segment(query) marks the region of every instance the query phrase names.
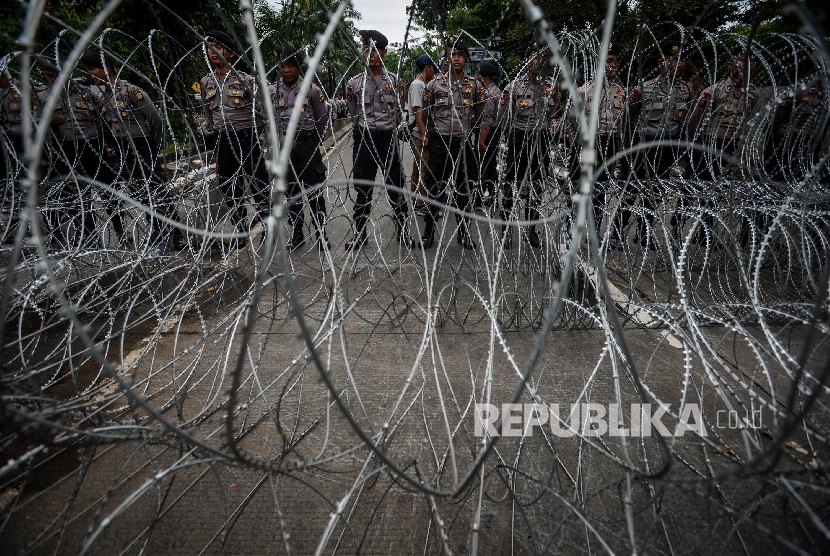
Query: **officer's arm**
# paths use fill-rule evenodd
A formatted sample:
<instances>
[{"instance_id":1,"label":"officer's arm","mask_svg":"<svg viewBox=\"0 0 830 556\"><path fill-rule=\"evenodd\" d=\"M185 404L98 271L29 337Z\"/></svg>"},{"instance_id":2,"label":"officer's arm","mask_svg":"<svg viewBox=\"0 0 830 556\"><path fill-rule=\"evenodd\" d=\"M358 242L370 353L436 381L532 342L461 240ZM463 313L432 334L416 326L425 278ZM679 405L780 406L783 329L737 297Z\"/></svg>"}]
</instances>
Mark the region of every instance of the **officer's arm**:
<instances>
[{"instance_id":1,"label":"officer's arm","mask_svg":"<svg viewBox=\"0 0 830 556\"><path fill-rule=\"evenodd\" d=\"M313 109L316 127L320 140L324 139L328 117L328 110L323 95L322 90L314 84L309 94L311 94L311 102Z\"/></svg>"},{"instance_id":2,"label":"officer's arm","mask_svg":"<svg viewBox=\"0 0 830 556\"><path fill-rule=\"evenodd\" d=\"M628 117L632 128L636 128L642 109L643 101L640 87L634 87L634 88L628 100Z\"/></svg>"},{"instance_id":3,"label":"officer's arm","mask_svg":"<svg viewBox=\"0 0 830 556\"><path fill-rule=\"evenodd\" d=\"M428 137L426 124L431 109L433 98L432 84L435 83L435 79L425 86L422 98L421 109L416 114L416 118L418 118L420 122L424 124L422 130L422 143L425 147L428 142Z\"/></svg>"},{"instance_id":4,"label":"officer's arm","mask_svg":"<svg viewBox=\"0 0 830 556\"><path fill-rule=\"evenodd\" d=\"M487 98L485 89L476 80L476 100L473 106L474 121L478 122L482 121L487 105Z\"/></svg>"},{"instance_id":5,"label":"officer's arm","mask_svg":"<svg viewBox=\"0 0 830 556\"><path fill-rule=\"evenodd\" d=\"M504 122L505 116L512 92L512 85L508 85L502 92L501 96L498 102L499 103L496 118L496 123Z\"/></svg>"},{"instance_id":6,"label":"officer's arm","mask_svg":"<svg viewBox=\"0 0 830 556\"><path fill-rule=\"evenodd\" d=\"M696 100L694 109L689 117L687 131L688 136L690 139L694 137L697 131L703 115L711 102L712 94L712 88L706 88Z\"/></svg>"},{"instance_id":7,"label":"officer's arm","mask_svg":"<svg viewBox=\"0 0 830 556\"><path fill-rule=\"evenodd\" d=\"M354 90L351 85L352 84L347 84L346 95L346 103L348 111L351 117L355 118L358 114L357 109L357 103L355 99L355 94Z\"/></svg>"},{"instance_id":8,"label":"officer's arm","mask_svg":"<svg viewBox=\"0 0 830 556\"><path fill-rule=\"evenodd\" d=\"M205 86L207 79L202 79L200 83L200 92L202 103L202 107L203 115L205 119L201 126L201 131L205 137L210 137L214 135L212 112L206 97Z\"/></svg>"},{"instance_id":9,"label":"officer's arm","mask_svg":"<svg viewBox=\"0 0 830 556\"><path fill-rule=\"evenodd\" d=\"M147 120L152 140L156 149L161 149L163 145L163 126L161 116L147 94L141 89L137 87L130 87L130 93L139 111L144 115Z\"/></svg>"}]
</instances>

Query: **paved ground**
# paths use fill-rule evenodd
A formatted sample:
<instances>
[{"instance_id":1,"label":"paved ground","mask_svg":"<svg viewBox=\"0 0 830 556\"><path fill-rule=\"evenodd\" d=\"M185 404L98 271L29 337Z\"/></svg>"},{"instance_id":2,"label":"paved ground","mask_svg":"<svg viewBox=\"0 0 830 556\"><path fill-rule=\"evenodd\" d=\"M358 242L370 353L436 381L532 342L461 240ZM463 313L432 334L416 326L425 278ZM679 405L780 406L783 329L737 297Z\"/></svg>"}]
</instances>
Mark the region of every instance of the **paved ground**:
<instances>
[{"instance_id":1,"label":"paved ground","mask_svg":"<svg viewBox=\"0 0 830 556\"><path fill-rule=\"evenodd\" d=\"M473 403L488 400L498 405L510 400L535 341L561 271L560 228L549 226L544 251L531 251L516 238L508 256L492 245L493 230L484 222L478 228L480 250L466 253L453 238L454 218L444 217L444 241L430 251L407 252L396 243L387 200L377 204L370 242L358 255L344 255L342 245L349 236L346 189L327 190L333 215L328 228L333 248L321 255L313 244L292 255L288 269L278 257L269 267L258 303L250 308L250 290L263 250L249 249L227 259L219 249L201 253L198 265L191 254L138 266L144 273L133 286L111 279L135 305L115 317L89 317L111 360L120 361L138 392L169 422L166 430L141 407L131 409L118 389L99 377L100 388L83 394L93 403L86 413L65 411L65 424L87 430L100 420L117 420L136 437L127 442L65 445L35 459L33 471L1 534L6 551L77 553L88 541L91 553L286 553L369 553L373 554L468 553L476 541L481 554L630 552L632 538L643 553L785 553L794 545L810 551L818 526L787 492L792 487L822 521L826 516L825 477L808 469L811 461L827 460L827 443L804 433L827 431L826 413L813 411L783 450L772 475L744 466L773 442L766 434L779 430L773 415L787 404L794 364L781 355L800 355L808 328L791 317L744 326L726 317L744 310L737 286L690 278L696 304L683 319L671 266L648 255L633 278L622 259L608 261L624 329L609 330L597 304L591 263L584 260L568 287L568 299L520 401L559 404L564 419L571 403L622 404L640 403L630 362L650 397L672 405L664 423L674 431L681 403L701 405L708 437L688 433L677 438L557 438L545 427L529 438L502 437L469 486L454 492L473 465L482 439L474 435ZM398 476L363 444L320 377L324 371L354 421L406 477L443 493L430 499ZM302 311L322 361L323 372L312 362L285 294L287 272L292 274ZM235 455L230 459L195 448L170 429L182 431L229 455L228 395L236 373L241 382L232 412ZM814 372L827 362L826 344L813 341L808 370ZM335 184L351 171L349 157L329 161ZM255 310L255 325L237 370L244 321ZM46 391L55 398L71 398L74 392L68 376ZM732 297L740 301L716 314L706 306ZM760 411L750 430L736 428L747 412ZM626 361L619 343L624 336L632 361ZM90 384L98 373L78 374ZM126 332L111 322L131 322ZM663 314L640 311L663 306Z\"/></svg>"}]
</instances>

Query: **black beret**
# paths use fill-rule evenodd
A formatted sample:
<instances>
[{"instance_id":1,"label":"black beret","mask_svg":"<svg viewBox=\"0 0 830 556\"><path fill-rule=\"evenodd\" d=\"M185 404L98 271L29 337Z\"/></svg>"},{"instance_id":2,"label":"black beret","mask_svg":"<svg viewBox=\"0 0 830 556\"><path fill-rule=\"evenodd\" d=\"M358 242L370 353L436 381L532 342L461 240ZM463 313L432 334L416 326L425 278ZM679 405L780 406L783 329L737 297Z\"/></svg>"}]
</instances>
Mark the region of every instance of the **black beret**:
<instances>
[{"instance_id":1,"label":"black beret","mask_svg":"<svg viewBox=\"0 0 830 556\"><path fill-rule=\"evenodd\" d=\"M360 30L359 33L362 38L363 44L369 44L372 39L375 43L375 46L379 49L386 49L388 45L388 41L387 37L378 31L374 30Z\"/></svg>"},{"instance_id":2,"label":"black beret","mask_svg":"<svg viewBox=\"0 0 830 556\"><path fill-rule=\"evenodd\" d=\"M451 53L454 50L460 51L468 61L470 59L470 55L469 48L463 40L459 39L454 36L450 35L447 40L446 45L447 50Z\"/></svg>"},{"instance_id":3,"label":"black beret","mask_svg":"<svg viewBox=\"0 0 830 556\"><path fill-rule=\"evenodd\" d=\"M212 30L207 33L205 38L206 42L211 42L219 44L229 50L235 53L237 49L233 46L234 42L230 35L220 30Z\"/></svg>"},{"instance_id":4,"label":"black beret","mask_svg":"<svg viewBox=\"0 0 830 556\"><path fill-rule=\"evenodd\" d=\"M303 62L302 56L294 46L289 44L287 44L277 47L276 51L280 64L289 62L301 67Z\"/></svg>"},{"instance_id":5,"label":"black beret","mask_svg":"<svg viewBox=\"0 0 830 556\"><path fill-rule=\"evenodd\" d=\"M620 56L621 54L621 50L619 46L612 41L613 42L609 42L608 56L609 55Z\"/></svg>"},{"instance_id":6,"label":"black beret","mask_svg":"<svg viewBox=\"0 0 830 556\"><path fill-rule=\"evenodd\" d=\"M54 73L59 73L60 70L54 58L45 56L37 55L36 53L35 58L37 63L43 70L48 71Z\"/></svg>"},{"instance_id":7,"label":"black beret","mask_svg":"<svg viewBox=\"0 0 830 556\"><path fill-rule=\"evenodd\" d=\"M106 66L110 64L108 60L104 60L101 53L92 51L86 53L81 59L81 63L88 68L104 68L106 62Z\"/></svg>"},{"instance_id":8,"label":"black beret","mask_svg":"<svg viewBox=\"0 0 830 556\"><path fill-rule=\"evenodd\" d=\"M496 65L489 61L483 61L479 67L478 74L486 76L495 77L498 73L498 69Z\"/></svg>"},{"instance_id":9,"label":"black beret","mask_svg":"<svg viewBox=\"0 0 830 556\"><path fill-rule=\"evenodd\" d=\"M744 58L750 55L751 51L747 50L744 44L739 44L733 48L733 55L735 59Z\"/></svg>"},{"instance_id":10,"label":"black beret","mask_svg":"<svg viewBox=\"0 0 830 556\"><path fill-rule=\"evenodd\" d=\"M546 45L540 48L539 43L535 41L530 44L526 50L525 54L525 58L528 58L534 55L541 50L547 49Z\"/></svg>"},{"instance_id":11,"label":"black beret","mask_svg":"<svg viewBox=\"0 0 830 556\"><path fill-rule=\"evenodd\" d=\"M663 56L667 58L681 54L681 46L679 42L675 41L667 41L661 44L660 49Z\"/></svg>"}]
</instances>

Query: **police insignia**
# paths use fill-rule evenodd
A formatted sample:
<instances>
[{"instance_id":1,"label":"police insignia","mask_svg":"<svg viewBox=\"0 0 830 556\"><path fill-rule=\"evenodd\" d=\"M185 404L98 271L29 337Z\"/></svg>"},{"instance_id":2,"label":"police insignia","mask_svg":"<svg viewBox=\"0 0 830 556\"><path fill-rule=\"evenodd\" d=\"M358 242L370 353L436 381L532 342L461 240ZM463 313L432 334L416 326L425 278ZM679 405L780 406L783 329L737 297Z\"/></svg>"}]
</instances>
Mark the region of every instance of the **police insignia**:
<instances>
[{"instance_id":1,"label":"police insignia","mask_svg":"<svg viewBox=\"0 0 830 556\"><path fill-rule=\"evenodd\" d=\"M388 82L387 81L384 85L384 88L387 90L392 90L393 88L393 87L392 83Z\"/></svg>"},{"instance_id":2,"label":"police insignia","mask_svg":"<svg viewBox=\"0 0 830 556\"><path fill-rule=\"evenodd\" d=\"M623 94L623 93L622 89L618 88L616 91L616 94L619 95Z\"/></svg>"},{"instance_id":3,"label":"police insignia","mask_svg":"<svg viewBox=\"0 0 830 556\"><path fill-rule=\"evenodd\" d=\"M680 119L681 119L684 117L685 113L685 111L683 110L678 110L677 114L677 118Z\"/></svg>"},{"instance_id":4,"label":"police insignia","mask_svg":"<svg viewBox=\"0 0 830 556\"><path fill-rule=\"evenodd\" d=\"M14 110L18 110L20 109L20 105L17 103L12 103L10 106L11 109Z\"/></svg>"},{"instance_id":5,"label":"police insignia","mask_svg":"<svg viewBox=\"0 0 830 556\"><path fill-rule=\"evenodd\" d=\"M550 93L552 90L552 86L551 84L547 84L545 87L545 91L546 93Z\"/></svg>"},{"instance_id":6,"label":"police insignia","mask_svg":"<svg viewBox=\"0 0 830 556\"><path fill-rule=\"evenodd\" d=\"M353 99L353 90L351 86L347 86L346 93L347 101L352 101Z\"/></svg>"},{"instance_id":7,"label":"police insignia","mask_svg":"<svg viewBox=\"0 0 830 556\"><path fill-rule=\"evenodd\" d=\"M483 89L479 89L478 94L478 99L481 101L486 99L487 98L486 91Z\"/></svg>"},{"instance_id":8,"label":"police insignia","mask_svg":"<svg viewBox=\"0 0 830 556\"><path fill-rule=\"evenodd\" d=\"M206 95L206 98L210 98L214 96L216 92L216 91L212 89L208 91Z\"/></svg>"},{"instance_id":9,"label":"police insignia","mask_svg":"<svg viewBox=\"0 0 830 556\"><path fill-rule=\"evenodd\" d=\"M805 96L801 98L802 102L806 102L810 100L812 98L809 96Z\"/></svg>"},{"instance_id":10,"label":"police insignia","mask_svg":"<svg viewBox=\"0 0 830 556\"><path fill-rule=\"evenodd\" d=\"M18 99L20 98L20 94L16 92L12 92L12 97L16 99Z\"/></svg>"},{"instance_id":11,"label":"police insignia","mask_svg":"<svg viewBox=\"0 0 830 556\"><path fill-rule=\"evenodd\" d=\"M679 84L679 91L684 94L688 92L688 87L687 89L686 85L681 84L680 86Z\"/></svg>"},{"instance_id":12,"label":"police insignia","mask_svg":"<svg viewBox=\"0 0 830 556\"><path fill-rule=\"evenodd\" d=\"M322 90L320 90L318 91L319 95L319 100L321 103L325 102L325 98L323 94Z\"/></svg>"},{"instance_id":13,"label":"police insignia","mask_svg":"<svg viewBox=\"0 0 830 556\"><path fill-rule=\"evenodd\" d=\"M726 91L728 92L731 92L733 88L731 85L729 85L726 87Z\"/></svg>"},{"instance_id":14,"label":"police insignia","mask_svg":"<svg viewBox=\"0 0 830 556\"><path fill-rule=\"evenodd\" d=\"M237 104L241 103L240 102L240 99L237 97L234 98L234 103Z\"/></svg>"},{"instance_id":15,"label":"police insignia","mask_svg":"<svg viewBox=\"0 0 830 556\"><path fill-rule=\"evenodd\" d=\"M812 85L809 90L810 93L816 93L817 91L817 87L814 85Z\"/></svg>"},{"instance_id":16,"label":"police insignia","mask_svg":"<svg viewBox=\"0 0 830 556\"><path fill-rule=\"evenodd\" d=\"M621 107L623 103L622 102L621 100L618 100L614 103L616 107Z\"/></svg>"},{"instance_id":17,"label":"police insignia","mask_svg":"<svg viewBox=\"0 0 830 556\"><path fill-rule=\"evenodd\" d=\"M121 114L122 117L127 117L128 115L129 114L125 111L122 111Z\"/></svg>"}]
</instances>

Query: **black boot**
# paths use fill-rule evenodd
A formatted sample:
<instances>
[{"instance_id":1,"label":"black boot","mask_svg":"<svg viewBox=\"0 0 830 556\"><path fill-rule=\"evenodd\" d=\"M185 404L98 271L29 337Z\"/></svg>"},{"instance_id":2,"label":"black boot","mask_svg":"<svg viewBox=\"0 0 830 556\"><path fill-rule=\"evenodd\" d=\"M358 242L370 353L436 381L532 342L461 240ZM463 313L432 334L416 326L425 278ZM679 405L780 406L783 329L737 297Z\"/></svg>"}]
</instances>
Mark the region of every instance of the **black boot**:
<instances>
[{"instance_id":1,"label":"black boot","mask_svg":"<svg viewBox=\"0 0 830 556\"><path fill-rule=\"evenodd\" d=\"M536 231L534 227L530 227L524 235L524 239L532 248L537 249L541 249L541 240Z\"/></svg>"},{"instance_id":2,"label":"black boot","mask_svg":"<svg viewBox=\"0 0 830 556\"><path fill-rule=\"evenodd\" d=\"M419 245L411 236L406 225L405 219L405 215L395 215L395 221L396 233L399 243L410 250L419 247Z\"/></svg>"},{"instance_id":3,"label":"black boot","mask_svg":"<svg viewBox=\"0 0 830 556\"><path fill-rule=\"evenodd\" d=\"M459 222L459 227L457 235L457 241L461 244L464 249L470 250L474 250L478 247L470 236L468 230L468 222L466 218L461 218Z\"/></svg>"},{"instance_id":4,"label":"black boot","mask_svg":"<svg viewBox=\"0 0 830 556\"><path fill-rule=\"evenodd\" d=\"M303 225L303 221L295 221L292 226L292 235L286 243L285 248L289 253L293 252L299 248L305 243L306 239L304 235Z\"/></svg>"},{"instance_id":5,"label":"black boot","mask_svg":"<svg viewBox=\"0 0 830 556\"><path fill-rule=\"evenodd\" d=\"M428 249L433 246L434 238L434 226L435 220L430 216L425 217L425 225L423 234L421 238L421 245L423 249Z\"/></svg>"},{"instance_id":6,"label":"black boot","mask_svg":"<svg viewBox=\"0 0 830 556\"><path fill-rule=\"evenodd\" d=\"M511 249L512 245L512 239L511 226L503 225L501 229L501 234L500 239L504 249L507 250Z\"/></svg>"}]
</instances>

